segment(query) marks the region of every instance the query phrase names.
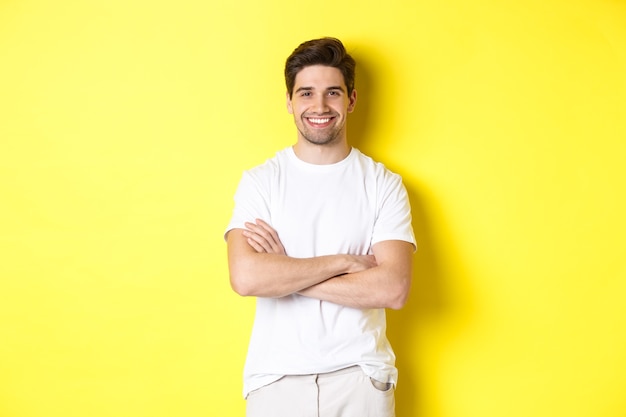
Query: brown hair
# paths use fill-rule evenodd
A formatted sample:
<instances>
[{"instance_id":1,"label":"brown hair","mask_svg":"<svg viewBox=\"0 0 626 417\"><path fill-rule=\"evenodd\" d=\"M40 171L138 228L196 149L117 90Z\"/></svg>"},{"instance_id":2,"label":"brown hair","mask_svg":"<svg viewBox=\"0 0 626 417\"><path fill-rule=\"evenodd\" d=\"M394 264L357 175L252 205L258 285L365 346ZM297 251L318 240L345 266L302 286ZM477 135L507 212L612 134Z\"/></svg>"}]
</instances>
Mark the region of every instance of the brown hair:
<instances>
[{"instance_id":1,"label":"brown hair","mask_svg":"<svg viewBox=\"0 0 626 417\"><path fill-rule=\"evenodd\" d=\"M299 45L286 60L284 74L289 97L292 97L296 76L303 68L314 65L321 65L334 67L340 70L343 76L348 92L346 93L351 94L354 88L355 72L356 62L346 51L344 46L340 40L330 37L323 38L307 41Z\"/></svg>"}]
</instances>

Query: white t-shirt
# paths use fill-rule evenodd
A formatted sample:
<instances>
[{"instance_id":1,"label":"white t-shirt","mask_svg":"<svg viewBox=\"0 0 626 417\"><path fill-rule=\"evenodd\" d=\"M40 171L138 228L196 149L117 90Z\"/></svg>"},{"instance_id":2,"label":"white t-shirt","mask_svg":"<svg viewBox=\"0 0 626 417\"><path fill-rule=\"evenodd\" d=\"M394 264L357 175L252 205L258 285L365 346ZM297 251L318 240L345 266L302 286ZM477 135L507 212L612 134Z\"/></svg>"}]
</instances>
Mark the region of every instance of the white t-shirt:
<instances>
[{"instance_id":1,"label":"white t-shirt","mask_svg":"<svg viewBox=\"0 0 626 417\"><path fill-rule=\"evenodd\" d=\"M276 230L288 256L302 258L339 254L371 254L372 244L387 240L403 240L415 245L408 196L400 177L354 148L344 160L330 165L309 164L299 159L291 147L278 151L275 157L244 173L236 192L234 213L227 229L245 228L244 223L259 218L265 220ZM244 398L250 392L277 380L285 375L323 373L358 365L371 377L382 382L396 383L395 355L385 335L386 321L384 309L356 309L295 294L280 298L258 298L254 323L244 373Z\"/></svg>"}]
</instances>

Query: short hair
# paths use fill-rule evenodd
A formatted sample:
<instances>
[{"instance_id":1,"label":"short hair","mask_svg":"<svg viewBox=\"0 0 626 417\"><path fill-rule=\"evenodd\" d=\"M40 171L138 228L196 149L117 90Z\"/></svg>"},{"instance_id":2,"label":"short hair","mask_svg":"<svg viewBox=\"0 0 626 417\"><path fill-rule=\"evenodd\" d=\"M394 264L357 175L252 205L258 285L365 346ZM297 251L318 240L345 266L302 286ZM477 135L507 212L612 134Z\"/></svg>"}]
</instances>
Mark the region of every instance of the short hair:
<instances>
[{"instance_id":1,"label":"short hair","mask_svg":"<svg viewBox=\"0 0 626 417\"><path fill-rule=\"evenodd\" d=\"M343 76L346 86L348 95L352 93L354 86L356 62L347 52L344 46L340 40L332 37L326 37L318 39L310 40L302 43L293 51L286 61L284 73L287 91L291 99L296 77L299 72L306 67L316 65L320 65L338 68Z\"/></svg>"}]
</instances>

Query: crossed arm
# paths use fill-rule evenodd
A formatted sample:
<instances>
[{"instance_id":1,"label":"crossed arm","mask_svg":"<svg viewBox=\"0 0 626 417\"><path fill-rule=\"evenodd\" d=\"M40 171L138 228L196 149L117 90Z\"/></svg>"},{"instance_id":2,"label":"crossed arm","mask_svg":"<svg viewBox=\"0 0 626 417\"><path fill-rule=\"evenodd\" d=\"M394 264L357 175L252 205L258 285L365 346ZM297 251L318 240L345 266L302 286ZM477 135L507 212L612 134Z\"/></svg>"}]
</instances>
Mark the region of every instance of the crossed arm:
<instances>
[{"instance_id":1,"label":"crossed arm","mask_svg":"<svg viewBox=\"0 0 626 417\"><path fill-rule=\"evenodd\" d=\"M314 298L356 308L386 308L399 309L405 304L410 287L412 268L413 245L407 242L396 240L383 241L373 245L373 255L356 255L342 254L305 258L288 257L275 230L264 221L258 219L255 223L246 223L246 229L234 229L229 232L227 238L230 276L233 289L242 296L281 297L295 293Z\"/></svg>"}]
</instances>

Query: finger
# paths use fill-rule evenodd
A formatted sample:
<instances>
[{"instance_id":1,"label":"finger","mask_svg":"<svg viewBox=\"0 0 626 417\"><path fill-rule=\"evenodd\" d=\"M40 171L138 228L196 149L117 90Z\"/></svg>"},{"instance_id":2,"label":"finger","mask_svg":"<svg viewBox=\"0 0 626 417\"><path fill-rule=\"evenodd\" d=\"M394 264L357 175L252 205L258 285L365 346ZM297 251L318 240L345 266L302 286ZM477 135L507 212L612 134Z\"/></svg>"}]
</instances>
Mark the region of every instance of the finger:
<instances>
[{"instance_id":1,"label":"finger","mask_svg":"<svg viewBox=\"0 0 626 417\"><path fill-rule=\"evenodd\" d=\"M260 233L268 239L271 239L275 241L278 240L278 236L275 230L267 223L261 219L256 219L255 224L258 230L258 233Z\"/></svg>"},{"instance_id":2,"label":"finger","mask_svg":"<svg viewBox=\"0 0 626 417\"><path fill-rule=\"evenodd\" d=\"M256 224L246 223L246 226L253 232L264 239L263 245L268 249L268 252L278 253L281 254L285 254L282 244L279 239L276 231L267 223L260 219L256 219Z\"/></svg>"},{"instance_id":3,"label":"finger","mask_svg":"<svg viewBox=\"0 0 626 417\"><path fill-rule=\"evenodd\" d=\"M248 238L247 241L250 246L258 253L264 253L266 252L262 246L257 243L257 242L250 238Z\"/></svg>"},{"instance_id":4,"label":"finger","mask_svg":"<svg viewBox=\"0 0 626 417\"><path fill-rule=\"evenodd\" d=\"M275 229L266 222L261 219L255 219L255 223L247 222L244 224L250 234L246 236L254 239L257 243L263 247L265 252L286 255L286 252L281 242Z\"/></svg>"},{"instance_id":5,"label":"finger","mask_svg":"<svg viewBox=\"0 0 626 417\"><path fill-rule=\"evenodd\" d=\"M271 227L267 226L269 230L265 227L256 223L246 222L245 225L248 230L254 233L264 237L266 239L271 239L271 232L270 234Z\"/></svg>"},{"instance_id":6,"label":"finger","mask_svg":"<svg viewBox=\"0 0 626 417\"><path fill-rule=\"evenodd\" d=\"M253 248L259 252L271 252L272 248L271 244L262 236L257 233L247 230L243 232L243 233L250 243L250 241L254 242ZM260 250L256 249L260 247Z\"/></svg>"},{"instance_id":7,"label":"finger","mask_svg":"<svg viewBox=\"0 0 626 417\"><path fill-rule=\"evenodd\" d=\"M261 219L256 219L256 224L262 228L265 232L270 235L266 237L275 252L285 254L284 248L281 242L275 229L266 222Z\"/></svg>"}]
</instances>

